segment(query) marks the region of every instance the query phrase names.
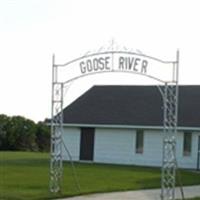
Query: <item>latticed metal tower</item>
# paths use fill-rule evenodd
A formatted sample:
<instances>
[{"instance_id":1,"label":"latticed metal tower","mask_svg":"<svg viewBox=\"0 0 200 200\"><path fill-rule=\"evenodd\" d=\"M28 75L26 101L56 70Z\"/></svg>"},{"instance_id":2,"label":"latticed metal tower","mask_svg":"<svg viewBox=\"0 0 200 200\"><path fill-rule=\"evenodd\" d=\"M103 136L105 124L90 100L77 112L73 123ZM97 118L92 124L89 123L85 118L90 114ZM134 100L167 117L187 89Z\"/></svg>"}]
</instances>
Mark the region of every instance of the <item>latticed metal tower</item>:
<instances>
[{"instance_id":1,"label":"latticed metal tower","mask_svg":"<svg viewBox=\"0 0 200 200\"><path fill-rule=\"evenodd\" d=\"M63 83L58 82L58 69L56 65L55 64L55 59L53 55L52 74L52 109L51 118L51 143L50 174L50 191L55 193L61 191L62 181L63 168L62 163L62 140L63 120Z\"/></svg>"},{"instance_id":2,"label":"latticed metal tower","mask_svg":"<svg viewBox=\"0 0 200 200\"><path fill-rule=\"evenodd\" d=\"M178 90L176 86L177 85L167 85L166 84L164 93L165 97L164 102L164 116L165 114L164 120L163 151L163 156L162 177L162 189L161 198L162 200L166 200L175 199L175 187L176 179L175 181L176 173L176 169L177 165L176 160L176 136L177 114L177 94Z\"/></svg>"},{"instance_id":3,"label":"latticed metal tower","mask_svg":"<svg viewBox=\"0 0 200 200\"><path fill-rule=\"evenodd\" d=\"M164 119L163 126L164 124L163 143L163 157L162 166L161 195L161 199L164 200L174 200L175 198L176 173L177 164L176 155L176 141L177 133L178 111L178 74L179 56L179 52L177 52L177 60L174 64L173 82L171 83L165 83L163 94L164 115Z\"/></svg>"}]
</instances>

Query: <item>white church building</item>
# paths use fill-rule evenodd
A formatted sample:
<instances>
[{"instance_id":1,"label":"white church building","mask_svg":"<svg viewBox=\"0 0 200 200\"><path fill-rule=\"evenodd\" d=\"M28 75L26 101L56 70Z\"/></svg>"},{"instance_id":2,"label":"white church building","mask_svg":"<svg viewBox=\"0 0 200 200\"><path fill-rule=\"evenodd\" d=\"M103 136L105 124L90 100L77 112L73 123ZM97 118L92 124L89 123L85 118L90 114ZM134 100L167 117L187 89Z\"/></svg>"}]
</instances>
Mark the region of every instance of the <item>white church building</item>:
<instances>
[{"instance_id":1,"label":"white church building","mask_svg":"<svg viewBox=\"0 0 200 200\"><path fill-rule=\"evenodd\" d=\"M123 164L149 166L162 166L163 124L163 102L157 86L94 86L71 104L65 108L63 112L64 116L64 128L63 139L72 156L73 161L81 161L101 163ZM179 167L183 168L200 169L200 86L179 86L178 130L177 137L177 159ZM70 159L64 149L63 154L64 161Z\"/></svg>"}]
</instances>

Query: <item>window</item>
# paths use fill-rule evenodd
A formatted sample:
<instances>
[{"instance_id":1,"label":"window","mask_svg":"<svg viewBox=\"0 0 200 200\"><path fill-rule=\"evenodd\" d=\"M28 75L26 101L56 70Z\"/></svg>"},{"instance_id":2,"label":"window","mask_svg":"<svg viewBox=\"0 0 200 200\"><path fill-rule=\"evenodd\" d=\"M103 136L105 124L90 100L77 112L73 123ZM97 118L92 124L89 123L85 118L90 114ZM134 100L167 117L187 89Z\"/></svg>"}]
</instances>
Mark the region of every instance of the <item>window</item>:
<instances>
[{"instance_id":1,"label":"window","mask_svg":"<svg viewBox=\"0 0 200 200\"><path fill-rule=\"evenodd\" d=\"M183 147L183 155L186 156L190 156L191 154L192 140L192 134L189 132L184 132L184 136Z\"/></svg>"},{"instance_id":2,"label":"window","mask_svg":"<svg viewBox=\"0 0 200 200\"><path fill-rule=\"evenodd\" d=\"M136 153L141 154L143 153L144 137L144 135L143 130L137 130L136 135Z\"/></svg>"}]
</instances>

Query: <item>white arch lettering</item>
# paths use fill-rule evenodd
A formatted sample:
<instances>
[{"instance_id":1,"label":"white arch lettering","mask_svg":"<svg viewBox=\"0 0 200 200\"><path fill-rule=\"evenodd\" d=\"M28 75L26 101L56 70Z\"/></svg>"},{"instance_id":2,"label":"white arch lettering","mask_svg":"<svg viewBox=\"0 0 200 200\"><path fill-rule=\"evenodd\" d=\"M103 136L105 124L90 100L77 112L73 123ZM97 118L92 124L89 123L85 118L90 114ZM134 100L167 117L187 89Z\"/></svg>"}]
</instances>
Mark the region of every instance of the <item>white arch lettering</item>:
<instances>
[{"instance_id":1,"label":"white arch lettering","mask_svg":"<svg viewBox=\"0 0 200 200\"><path fill-rule=\"evenodd\" d=\"M91 73L89 72L104 71L110 71L111 69L110 65L111 59L111 57L107 56L103 57L99 57L89 58L85 61L81 61L79 64L81 73L84 74Z\"/></svg>"},{"instance_id":2,"label":"white arch lettering","mask_svg":"<svg viewBox=\"0 0 200 200\"><path fill-rule=\"evenodd\" d=\"M176 75L176 70L174 67L175 61L163 61L156 58L150 57L145 55L137 54L132 52L115 51L106 52L96 53L84 56L73 60L67 63L60 65L56 66L63 67L68 66L66 70L64 68L61 74L63 82L69 82L72 80L79 78L83 76L95 74L100 73L112 72L129 73L133 73L138 74L152 78L158 80L162 82L173 82ZM68 80L66 81L66 77Z\"/></svg>"},{"instance_id":3,"label":"white arch lettering","mask_svg":"<svg viewBox=\"0 0 200 200\"><path fill-rule=\"evenodd\" d=\"M120 55L117 61L118 62L112 63L115 65L115 69L121 70L122 72L125 71L133 71L146 74L147 72L148 61L147 60L135 57L125 56L127 57L121 56ZM110 71L114 69L111 66L111 62L112 58L113 57L105 56L105 57L101 57L99 58L95 57L91 59L92 58L89 58L85 61L81 61L79 64L81 73L84 74L91 73L89 72L104 71Z\"/></svg>"},{"instance_id":4,"label":"white arch lettering","mask_svg":"<svg viewBox=\"0 0 200 200\"><path fill-rule=\"evenodd\" d=\"M146 74L147 72L148 61L147 60L139 59L141 58L129 57L131 56L127 57L124 57L120 56L119 59L118 66L119 70L129 70L142 73Z\"/></svg>"}]
</instances>

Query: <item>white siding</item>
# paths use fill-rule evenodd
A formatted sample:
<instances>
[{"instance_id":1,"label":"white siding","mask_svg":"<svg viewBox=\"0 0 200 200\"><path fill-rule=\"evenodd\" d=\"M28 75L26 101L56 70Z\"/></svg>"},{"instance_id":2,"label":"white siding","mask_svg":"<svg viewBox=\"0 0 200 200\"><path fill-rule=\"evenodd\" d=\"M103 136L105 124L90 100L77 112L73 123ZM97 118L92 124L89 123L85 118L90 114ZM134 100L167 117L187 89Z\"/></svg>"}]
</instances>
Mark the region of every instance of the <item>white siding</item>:
<instances>
[{"instance_id":1,"label":"white siding","mask_svg":"<svg viewBox=\"0 0 200 200\"><path fill-rule=\"evenodd\" d=\"M95 136L95 140L94 161L97 162L110 163L127 164L131 164L149 166L157 166L161 165L162 155L162 139L161 135L157 130L156 132L152 131L144 131L144 151L142 154L138 154L135 152L135 148L136 130L130 129L96 129Z\"/></svg>"},{"instance_id":2,"label":"white siding","mask_svg":"<svg viewBox=\"0 0 200 200\"><path fill-rule=\"evenodd\" d=\"M183 168L196 168L197 166L197 161L198 145L198 137L200 134L196 132L192 133L192 148L191 155L189 156L184 156L183 153L183 146L184 134L183 132L179 132L177 138L177 157L178 165Z\"/></svg>"},{"instance_id":3,"label":"white siding","mask_svg":"<svg viewBox=\"0 0 200 200\"><path fill-rule=\"evenodd\" d=\"M126 164L131 164L134 149L133 144L133 133L135 133L135 131L131 129L109 129L97 128L95 132L95 140L94 157L94 161L97 162L109 163Z\"/></svg>"},{"instance_id":4,"label":"white siding","mask_svg":"<svg viewBox=\"0 0 200 200\"><path fill-rule=\"evenodd\" d=\"M94 161L97 162L110 163L127 164L131 164L147 166L162 166L162 131L154 130L149 130L144 131L144 150L142 154L137 154L135 151L136 131L132 129L104 129L100 128L96 129L95 138L95 144ZM192 133L192 149L191 156L183 156L183 132L179 132L177 135L177 159L179 167L186 168L196 168L197 164L198 137L200 133Z\"/></svg>"},{"instance_id":5,"label":"white siding","mask_svg":"<svg viewBox=\"0 0 200 200\"><path fill-rule=\"evenodd\" d=\"M137 163L136 164L147 166L161 166L162 162L162 131L155 130L152 130L148 131L144 131L144 150L143 154L135 154Z\"/></svg>"},{"instance_id":6,"label":"white siding","mask_svg":"<svg viewBox=\"0 0 200 200\"><path fill-rule=\"evenodd\" d=\"M161 166L162 162L162 131L156 130L144 130L144 149L142 154L137 154L135 150L136 138L136 130L132 129L108 128L95 128L94 154L94 162L104 163L127 164L139 165L148 166ZM198 137L200 134L196 132L192 134L192 149L191 156L183 156L183 132L179 132L177 136L177 159L179 167L186 168L197 168L197 157L198 141ZM63 138L74 160L79 160L80 148L80 128L65 128ZM64 149L63 148L64 158L66 161L68 157Z\"/></svg>"},{"instance_id":7,"label":"white siding","mask_svg":"<svg viewBox=\"0 0 200 200\"><path fill-rule=\"evenodd\" d=\"M70 153L72 157L72 159L76 161L79 160L80 150L80 129L78 128L64 128L64 132L63 137L64 142ZM64 160L69 160L69 157L64 147L62 147L63 157Z\"/></svg>"}]
</instances>

